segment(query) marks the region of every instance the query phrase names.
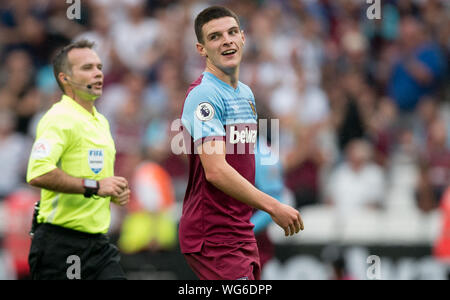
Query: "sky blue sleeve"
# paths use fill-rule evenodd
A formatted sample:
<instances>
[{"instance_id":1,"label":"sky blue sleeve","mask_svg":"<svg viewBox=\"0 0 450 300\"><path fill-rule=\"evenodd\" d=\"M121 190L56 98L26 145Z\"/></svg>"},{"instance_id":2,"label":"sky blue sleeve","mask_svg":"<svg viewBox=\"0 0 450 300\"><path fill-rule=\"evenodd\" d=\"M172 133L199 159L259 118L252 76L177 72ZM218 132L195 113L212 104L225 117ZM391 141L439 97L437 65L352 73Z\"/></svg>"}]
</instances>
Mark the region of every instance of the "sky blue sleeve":
<instances>
[{"instance_id":1,"label":"sky blue sleeve","mask_svg":"<svg viewBox=\"0 0 450 300\"><path fill-rule=\"evenodd\" d=\"M183 125L187 130L195 142L202 138L211 137L226 136L223 119L224 109L223 103L217 95L213 88L206 86L199 85L192 90L187 97L184 106L181 120Z\"/></svg>"},{"instance_id":2,"label":"sky blue sleeve","mask_svg":"<svg viewBox=\"0 0 450 300\"><path fill-rule=\"evenodd\" d=\"M272 221L271 217L268 213L259 210L253 214L250 221L255 225L253 229L254 233L257 234L263 231Z\"/></svg>"},{"instance_id":3,"label":"sky blue sleeve","mask_svg":"<svg viewBox=\"0 0 450 300\"><path fill-rule=\"evenodd\" d=\"M263 149L267 154L268 148L263 139L258 139L258 147L255 156L255 185L257 188L273 197L282 203L282 195L284 187L284 184L282 176L282 167L280 161L275 165L265 165L261 164L261 157L265 155L261 153ZM254 233L257 234L266 229L266 228L272 221L270 215L263 211L259 210L253 214L250 221L255 225L253 229Z\"/></svg>"}]
</instances>

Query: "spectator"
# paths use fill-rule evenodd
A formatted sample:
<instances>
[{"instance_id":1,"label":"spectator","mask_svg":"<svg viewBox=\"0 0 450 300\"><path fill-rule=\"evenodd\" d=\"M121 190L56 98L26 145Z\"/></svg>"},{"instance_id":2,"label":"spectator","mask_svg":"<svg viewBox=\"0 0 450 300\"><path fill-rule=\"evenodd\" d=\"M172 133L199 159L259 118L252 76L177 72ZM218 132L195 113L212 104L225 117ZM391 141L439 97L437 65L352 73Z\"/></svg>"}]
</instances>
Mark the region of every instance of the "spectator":
<instances>
[{"instance_id":1,"label":"spectator","mask_svg":"<svg viewBox=\"0 0 450 300\"><path fill-rule=\"evenodd\" d=\"M444 193L442 198L440 201L440 209L443 216L441 223L441 231L439 236L437 240L435 241L433 249L433 253L436 258L442 261L448 265L450 265L450 187L448 187ZM448 273L447 277L450 277L450 273Z\"/></svg>"},{"instance_id":2,"label":"spectator","mask_svg":"<svg viewBox=\"0 0 450 300\"><path fill-rule=\"evenodd\" d=\"M111 35L114 37L114 48L121 62L129 69L133 71L144 71L148 72L158 60L164 52L164 48L158 42L161 29L157 19L147 17L145 14L145 0L125 0L128 17L126 20L120 21L115 25Z\"/></svg>"},{"instance_id":3,"label":"spectator","mask_svg":"<svg viewBox=\"0 0 450 300\"><path fill-rule=\"evenodd\" d=\"M6 219L7 228L4 240L5 248L12 259L15 273L17 279L29 279L28 253L31 245L31 240L29 234L31 227L34 205L40 199L40 195L36 190L25 187L16 190L5 199Z\"/></svg>"},{"instance_id":4,"label":"spectator","mask_svg":"<svg viewBox=\"0 0 450 300\"><path fill-rule=\"evenodd\" d=\"M372 208L380 208L383 204L384 191L386 186L385 179L382 168L372 162L372 146L366 141L360 139L356 139L349 142L346 151L346 157L345 161L338 165L329 178L327 189L327 194L328 202L335 206L339 216L344 217L354 214L363 209Z\"/></svg>"},{"instance_id":5,"label":"spectator","mask_svg":"<svg viewBox=\"0 0 450 300\"><path fill-rule=\"evenodd\" d=\"M0 200L2 199L19 187L23 183L26 170L27 158L31 147L31 143L25 139L22 135L15 132L15 117L12 111L0 110L0 160L2 163L2 172L0 172Z\"/></svg>"},{"instance_id":6,"label":"spectator","mask_svg":"<svg viewBox=\"0 0 450 300\"><path fill-rule=\"evenodd\" d=\"M34 77L33 67L30 56L28 53L22 50L14 50L7 55L5 63L5 71L3 85L0 89L0 109L5 109L14 110L16 103L18 103L20 98L24 95L33 83Z\"/></svg>"},{"instance_id":7,"label":"spectator","mask_svg":"<svg viewBox=\"0 0 450 300\"><path fill-rule=\"evenodd\" d=\"M132 187L133 193L129 208L130 213L125 217L119 242L120 249L129 254L147 250L160 251L173 249L176 242L176 225L172 214L175 201L174 191L169 174L165 170L155 163L149 162L143 162L137 167L133 176Z\"/></svg>"},{"instance_id":8,"label":"spectator","mask_svg":"<svg viewBox=\"0 0 450 300\"><path fill-rule=\"evenodd\" d=\"M420 167L420 174L416 194L419 208L426 212L439 207L442 196L450 181L450 150L447 146L447 126L444 120L438 118L433 120L429 127L427 137L427 142L426 147L421 156L419 165Z\"/></svg>"},{"instance_id":9,"label":"spectator","mask_svg":"<svg viewBox=\"0 0 450 300\"><path fill-rule=\"evenodd\" d=\"M95 42L95 48L101 59L103 64L103 70L106 74L110 71L111 65L111 57L113 49L114 49L112 44L113 40L110 29L111 23L107 10L106 5L96 5L94 1L91 7L90 7L92 11L95 11L95 15L90 15L90 22L92 25L92 30L86 31L74 38L74 41L83 40L83 39L88 40Z\"/></svg>"},{"instance_id":10,"label":"spectator","mask_svg":"<svg viewBox=\"0 0 450 300\"><path fill-rule=\"evenodd\" d=\"M344 73L340 82L340 89L332 99L333 122L337 132L339 149L343 152L348 143L353 139L357 139L367 137L370 117L374 112L375 101L370 87L365 83L363 74L358 71L354 70L347 73ZM337 89L337 86L332 87Z\"/></svg>"},{"instance_id":11,"label":"spectator","mask_svg":"<svg viewBox=\"0 0 450 300\"><path fill-rule=\"evenodd\" d=\"M395 125L397 116L397 111L395 106L391 99L387 97L384 97L380 99L372 117L370 118L369 123L368 134L374 146L374 160L379 166L387 167L391 154L395 148L396 144L396 129Z\"/></svg>"},{"instance_id":12,"label":"spectator","mask_svg":"<svg viewBox=\"0 0 450 300\"><path fill-rule=\"evenodd\" d=\"M397 60L393 67L388 87L390 96L393 98L400 112L411 112L415 110L419 101L423 96L430 95L435 92L445 71L445 66L442 53L438 46L434 41L427 39L425 31L423 27L417 20L412 17L406 17L401 22L399 40L399 51Z\"/></svg>"}]
</instances>

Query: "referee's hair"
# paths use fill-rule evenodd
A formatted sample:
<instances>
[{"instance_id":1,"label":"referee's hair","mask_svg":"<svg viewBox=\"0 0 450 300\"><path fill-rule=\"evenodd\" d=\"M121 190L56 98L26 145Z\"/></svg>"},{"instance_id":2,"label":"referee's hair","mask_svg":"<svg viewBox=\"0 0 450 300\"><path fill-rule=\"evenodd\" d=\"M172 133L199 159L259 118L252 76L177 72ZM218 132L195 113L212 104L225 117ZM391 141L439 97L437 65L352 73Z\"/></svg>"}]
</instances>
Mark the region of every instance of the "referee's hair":
<instances>
[{"instance_id":1,"label":"referee's hair","mask_svg":"<svg viewBox=\"0 0 450 300\"><path fill-rule=\"evenodd\" d=\"M65 74L71 74L71 66L68 59L68 54L72 49L79 48L87 48L92 49L96 43L84 39L70 44L60 49L54 57L52 62L54 75L59 86L62 91L65 92L62 84L58 78L58 74L61 72Z\"/></svg>"},{"instance_id":2,"label":"referee's hair","mask_svg":"<svg viewBox=\"0 0 450 300\"><path fill-rule=\"evenodd\" d=\"M204 40L202 30L203 25L207 23L212 20L224 17L233 17L236 21L240 29L240 24L238 16L234 12L227 8L222 6L212 6L205 9L198 14L195 20L195 31L198 42L202 44L204 43Z\"/></svg>"}]
</instances>

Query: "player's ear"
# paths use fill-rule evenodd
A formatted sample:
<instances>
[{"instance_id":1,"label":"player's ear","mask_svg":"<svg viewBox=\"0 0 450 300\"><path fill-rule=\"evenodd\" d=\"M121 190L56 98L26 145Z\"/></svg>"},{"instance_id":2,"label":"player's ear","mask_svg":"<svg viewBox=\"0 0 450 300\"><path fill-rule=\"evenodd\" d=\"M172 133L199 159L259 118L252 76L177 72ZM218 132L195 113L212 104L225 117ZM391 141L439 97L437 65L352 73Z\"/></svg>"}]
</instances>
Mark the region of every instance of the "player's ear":
<instances>
[{"instance_id":1,"label":"player's ear","mask_svg":"<svg viewBox=\"0 0 450 300\"><path fill-rule=\"evenodd\" d=\"M200 55L204 57L208 57L206 51L206 50L203 44L199 43L196 43L196 47L197 51Z\"/></svg>"},{"instance_id":2,"label":"player's ear","mask_svg":"<svg viewBox=\"0 0 450 300\"><path fill-rule=\"evenodd\" d=\"M241 33L243 44L245 44L245 38L246 40L245 36L244 32L245 31L241 30Z\"/></svg>"}]
</instances>

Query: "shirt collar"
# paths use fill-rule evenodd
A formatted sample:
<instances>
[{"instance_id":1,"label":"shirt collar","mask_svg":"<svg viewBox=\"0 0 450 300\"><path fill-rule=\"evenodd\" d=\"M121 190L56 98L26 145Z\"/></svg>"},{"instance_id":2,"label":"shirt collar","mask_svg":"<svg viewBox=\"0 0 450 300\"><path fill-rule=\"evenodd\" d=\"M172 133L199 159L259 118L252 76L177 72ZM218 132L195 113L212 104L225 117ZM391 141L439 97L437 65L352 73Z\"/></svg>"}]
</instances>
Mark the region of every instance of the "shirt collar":
<instances>
[{"instance_id":1,"label":"shirt collar","mask_svg":"<svg viewBox=\"0 0 450 300\"><path fill-rule=\"evenodd\" d=\"M61 99L62 103L64 103L71 106L71 107L75 109L79 112L91 118L99 119L98 118L98 113L94 105L93 108L93 114L92 114L78 103L75 100L68 96L64 94Z\"/></svg>"},{"instance_id":2,"label":"shirt collar","mask_svg":"<svg viewBox=\"0 0 450 300\"><path fill-rule=\"evenodd\" d=\"M204 71L203 74L212 79L218 82L223 86L235 92L238 92L240 87L238 82L236 89L234 88L230 85L222 80L212 73L207 71Z\"/></svg>"}]
</instances>

